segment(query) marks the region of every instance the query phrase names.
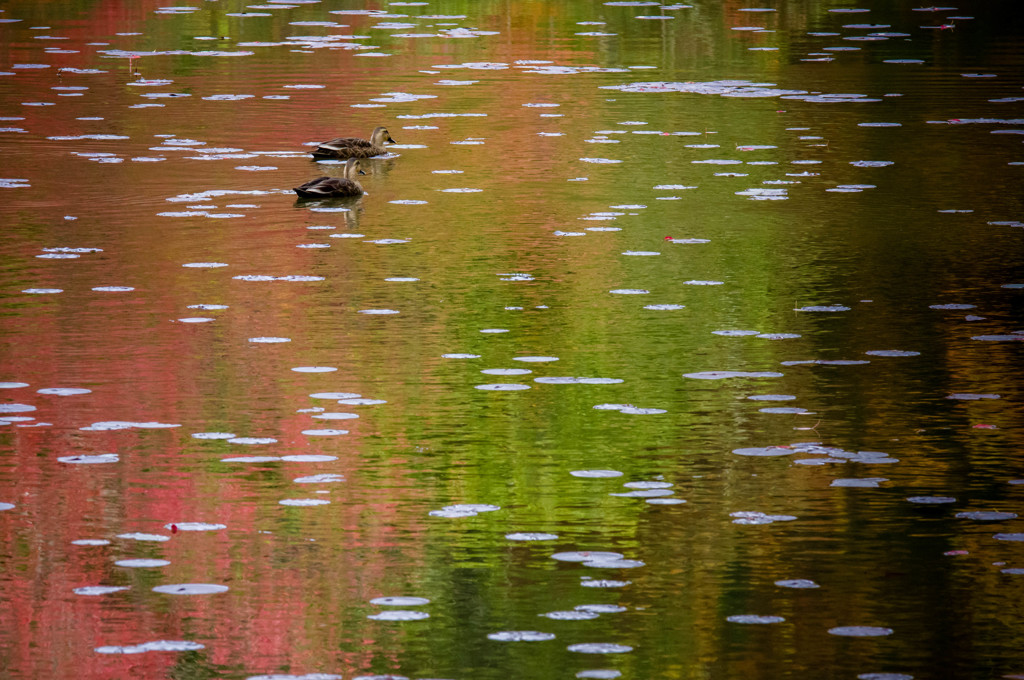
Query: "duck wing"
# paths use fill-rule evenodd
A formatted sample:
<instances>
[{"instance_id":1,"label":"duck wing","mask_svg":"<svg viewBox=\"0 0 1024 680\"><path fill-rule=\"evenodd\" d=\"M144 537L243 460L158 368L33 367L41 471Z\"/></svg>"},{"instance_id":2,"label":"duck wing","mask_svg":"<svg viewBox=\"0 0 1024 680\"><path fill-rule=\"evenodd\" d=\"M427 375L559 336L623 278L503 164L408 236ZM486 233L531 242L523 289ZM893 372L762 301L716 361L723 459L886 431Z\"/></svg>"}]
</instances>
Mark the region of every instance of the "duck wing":
<instances>
[{"instance_id":1,"label":"duck wing","mask_svg":"<svg viewBox=\"0 0 1024 680\"><path fill-rule=\"evenodd\" d=\"M356 196L363 193L361 186L354 181L344 178L330 178L325 176L307 182L293 189L299 196L306 197Z\"/></svg>"},{"instance_id":2,"label":"duck wing","mask_svg":"<svg viewBox=\"0 0 1024 680\"><path fill-rule=\"evenodd\" d=\"M365 139L347 137L333 139L319 144L316 150L312 152L314 156L366 158L381 154L383 150Z\"/></svg>"},{"instance_id":3,"label":"duck wing","mask_svg":"<svg viewBox=\"0 0 1024 680\"><path fill-rule=\"evenodd\" d=\"M322 148L338 150L344 148L370 148L374 145L365 139L350 137L339 137L319 144L317 148Z\"/></svg>"}]
</instances>

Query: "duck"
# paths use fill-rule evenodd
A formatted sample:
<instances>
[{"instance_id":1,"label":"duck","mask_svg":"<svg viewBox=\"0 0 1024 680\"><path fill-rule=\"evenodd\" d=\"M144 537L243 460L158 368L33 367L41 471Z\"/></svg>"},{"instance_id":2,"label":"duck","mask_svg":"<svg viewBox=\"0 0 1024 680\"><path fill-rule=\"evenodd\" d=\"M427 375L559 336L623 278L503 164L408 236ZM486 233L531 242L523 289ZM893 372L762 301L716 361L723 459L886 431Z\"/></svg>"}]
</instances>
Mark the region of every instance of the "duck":
<instances>
[{"instance_id":1,"label":"duck","mask_svg":"<svg viewBox=\"0 0 1024 680\"><path fill-rule=\"evenodd\" d=\"M342 177L330 177L324 176L313 179L293 189L300 198L330 198L359 196L364 193L364 189L357 180L356 176L366 174L361 168L359 159L351 158L345 164Z\"/></svg>"},{"instance_id":2,"label":"duck","mask_svg":"<svg viewBox=\"0 0 1024 680\"><path fill-rule=\"evenodd\" d=\"M340 137L319 144L312 154L315 159L324 158L340 159L351 158L368 158L386 153L385 142L396 143L385 127L379 126L374 129L368 141L364 139L351 137Z\"/></svg>"}]
</instances>

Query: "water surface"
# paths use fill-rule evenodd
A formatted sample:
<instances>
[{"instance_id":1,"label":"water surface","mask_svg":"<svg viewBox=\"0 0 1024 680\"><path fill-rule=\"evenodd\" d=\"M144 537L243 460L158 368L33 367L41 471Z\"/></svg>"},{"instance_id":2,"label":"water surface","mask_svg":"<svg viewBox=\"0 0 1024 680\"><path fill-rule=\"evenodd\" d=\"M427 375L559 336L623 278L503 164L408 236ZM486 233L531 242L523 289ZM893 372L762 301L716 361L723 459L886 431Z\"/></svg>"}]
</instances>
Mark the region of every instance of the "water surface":
<instances>
[{"instance_id":1,"label":"water surface","mask_svg":"<svg viewBox=\"0 0 1024 680\"><path fill-rule=\"evenodd\" d=\"M1021 431L1024 78L1020 15L1010 1L927 7L904 3L661 4L650 2L268 2L136 3L116 8L72 0L56 3L7 2L0 12L0 214L3 218L0 381L0 648L9 677L195 677L622 678L789 677L1014 677L1024 673ZM398 142L385 157L364 161L361 198L300 202L291 188L342 167L310 159L312 145L340 135L366 136L383 124Z\"/></svg>"}]
</instances>

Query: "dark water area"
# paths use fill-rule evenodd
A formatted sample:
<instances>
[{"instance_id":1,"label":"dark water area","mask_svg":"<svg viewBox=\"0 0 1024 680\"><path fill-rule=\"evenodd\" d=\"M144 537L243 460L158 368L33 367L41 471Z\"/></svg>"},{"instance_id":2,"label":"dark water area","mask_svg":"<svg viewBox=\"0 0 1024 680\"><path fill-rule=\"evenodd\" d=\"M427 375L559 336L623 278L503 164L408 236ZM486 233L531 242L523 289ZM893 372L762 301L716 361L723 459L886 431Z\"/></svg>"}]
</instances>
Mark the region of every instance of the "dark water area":
<instances>
[{"instance_id":1,"label":"dark water area","mask_svg":"<svg viewBox=\"0 0 1024 680\"><path fill-rule=\"evenodd\" d=\"M928 7L911 3L402 2L330 0L101 3L76 1L0 5L0 678L446 678L453 680L588 678L1024 678L1024 277L1024 14L1009 0ZM291 189L319 176L342 177L343 165L311 158L319 141L365 135L383 124L396 140L384 156L362 160L362 197L302 201Z\"/></svg>"}]
</instances>

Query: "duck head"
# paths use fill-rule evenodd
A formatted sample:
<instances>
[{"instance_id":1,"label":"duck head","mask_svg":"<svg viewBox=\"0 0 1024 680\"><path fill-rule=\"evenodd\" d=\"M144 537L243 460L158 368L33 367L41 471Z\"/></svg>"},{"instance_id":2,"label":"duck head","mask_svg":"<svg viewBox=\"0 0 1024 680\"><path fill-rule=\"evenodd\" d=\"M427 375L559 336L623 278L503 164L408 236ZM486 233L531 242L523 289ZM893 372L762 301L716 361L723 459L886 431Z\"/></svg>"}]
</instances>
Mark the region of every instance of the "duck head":
<instances>
[{"instance_id":1,"label":"duck head","mask_svg":"<svg viewBox=\"0 0 1024 680\"><path fill-rule=\"evenodd\" d=\"M396 143L386 128L382 126L379 126L374 129L371 135L371 143L378 146L383 146L384 142Z\"/></svg>"},{"instance_id":2,"label":"duck head","mask_svg":"<svg viewBox=\"0 0 1024 680\"><path fill-rule=\"evenodd\" d=\"M351 158L346 161L344 168L343 176L348 179L355 180L357 175L366 175L366 172L362 170L362 167L359 159Z\"/></svg>"}]
</instances>

